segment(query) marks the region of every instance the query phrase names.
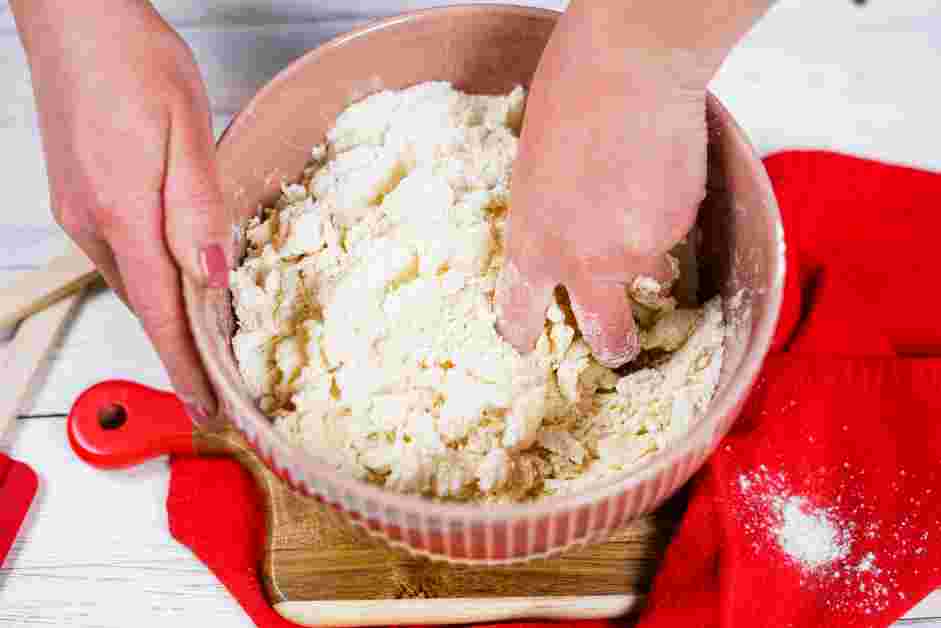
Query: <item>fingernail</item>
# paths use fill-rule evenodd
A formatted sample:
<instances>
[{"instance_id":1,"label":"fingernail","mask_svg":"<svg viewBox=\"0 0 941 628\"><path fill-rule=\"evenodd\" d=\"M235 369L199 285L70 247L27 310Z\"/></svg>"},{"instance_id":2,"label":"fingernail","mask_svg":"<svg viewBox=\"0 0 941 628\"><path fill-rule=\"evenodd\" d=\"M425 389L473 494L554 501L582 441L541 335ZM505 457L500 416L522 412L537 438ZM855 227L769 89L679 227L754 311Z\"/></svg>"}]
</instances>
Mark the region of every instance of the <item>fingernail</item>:
<instances>
[{"instance_id":1,"label":"fingernail","mask_svg":"<svg viewBox=\"0 0 941 628\"><path fill-rule=\"evenodd\" d=\"M210 420L210 417L207 411L199 404L184 401L183 404L185 410L193 422L198 425L204 426L208 424Z\"/></svg>"},{"instance_id":2,"label":"fingernail","mask_svg":"<svg viewBox=\"0 0 941 628\"><path fill-rule=\"evenodd\" d=\"M203 248L201 252L201 262L207 281L209 288L227 288L228 282L229 268L225 252L222 246L218 244L212 244Z\"/></svg>"}]
</instances>

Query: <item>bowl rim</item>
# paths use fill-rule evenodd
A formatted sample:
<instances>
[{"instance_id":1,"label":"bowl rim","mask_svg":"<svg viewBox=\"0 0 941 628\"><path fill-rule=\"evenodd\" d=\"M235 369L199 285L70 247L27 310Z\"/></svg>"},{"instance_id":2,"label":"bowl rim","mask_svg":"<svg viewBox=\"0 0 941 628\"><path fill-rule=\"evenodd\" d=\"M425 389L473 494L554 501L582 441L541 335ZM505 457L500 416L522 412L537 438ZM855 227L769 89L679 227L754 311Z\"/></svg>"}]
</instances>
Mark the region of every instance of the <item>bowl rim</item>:
<instances>
[{"instance_id":1,"label":"bowl rim","mask_svg":"<svg viewBox=\"0 0 941 628\"><path fill-rule=\"evenodd\" d=\"M781 310L786 269L785 256L786 245L780 213L767 172L741 128L718 99L709 91L709 113L717 115L728 130L768 195L765 221L771 247L773 283L768 287L766 315L754 328L750 347L736 373L711 401L707 412L694 423L683 437L671 441L654 455L625 471L586 486L577 493L545 497L531 502L488 504L433 501L420 495L400 493L373 485L340 472L303 447L290 442L274 426L270 419L239 388L245 385L231 380L203 333L194 333L198 351L215 389L225 400L221 405L241 418L224 417L247 437L239 420L251 421L260 441L272 440L285 450L293 453L304 472L333 487L341 495L351 495L365 503L379 506L378 517L391 508L400 510L399 526L409 528L408 513L420 512L423 520L436 519L446 525L458 522L471 526L547 518L564 511L573 511L598 504L629 492L685 459L693 450L707 448L705 461L722 439L708 440L723 419L744 402L768 354ZM266 83L232 119L216 143L218 147L252 119L254 106L279 85L291 80L300 69L336 48L374 32L404 24L454 15L496 14L555 19L562 13L554 10L507 4L459 4L413 11L374 20L322 43L289 64ZM188 284L184 290L188 320L191 326L204 309L207 292ZM277 448L262 447L271 451L270 456L263 456L265 465L277 473ZM316 494L326 498L321 490L311 487Z\"/></svg>"}]
</instances>

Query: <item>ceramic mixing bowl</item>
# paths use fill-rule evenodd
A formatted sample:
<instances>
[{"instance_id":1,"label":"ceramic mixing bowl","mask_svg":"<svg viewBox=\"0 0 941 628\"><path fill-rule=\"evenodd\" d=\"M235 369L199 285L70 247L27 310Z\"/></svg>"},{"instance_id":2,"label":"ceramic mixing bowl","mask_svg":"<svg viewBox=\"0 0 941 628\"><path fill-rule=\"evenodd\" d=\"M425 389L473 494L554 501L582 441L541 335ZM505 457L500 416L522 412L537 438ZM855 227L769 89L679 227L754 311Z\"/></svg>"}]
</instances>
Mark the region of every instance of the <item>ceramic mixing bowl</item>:
<instances>
[{"instance_id":1,"label":"ceramic mixing bowl","mask_svg":"<svg viewBox=\"0 0 941 628\"><path fill-rule=\"evenodd\" d=\"M709 148L708 194L700 209L700 275L707 292L723 294L734 333L728 341L719 386L709 410L683 437L622 475L571 496L544 498L533 503L485 506L433 502L418 496L399 494L341 475L313 454L288 442L272 425L244 388L231 347L234 324L230 295L225 289L185 289L188 315L199 350L220 400L222 417L238 428L275 473L299 492L322 499L348 514L350 520L413 552L464 562L502 563L552 554L578 543L599 540L628 521L652 511L690 478L729 430L751 388L771 342L781 302L785 263L781 224L771 186L759 159L726 109L711 95L708 102ZM243 221L277 199L282 181L298 180L314 145L322 142L337 116L346 106L380 89L398 89L429 80L445 80L470 93L506 93L518 84L528 85L559 14L554 12L508 6L480 5L429 10L381 21L336 39L308 53L276 76L234 119L217 146L226 202Z\"/></svg>"}]
</instances>

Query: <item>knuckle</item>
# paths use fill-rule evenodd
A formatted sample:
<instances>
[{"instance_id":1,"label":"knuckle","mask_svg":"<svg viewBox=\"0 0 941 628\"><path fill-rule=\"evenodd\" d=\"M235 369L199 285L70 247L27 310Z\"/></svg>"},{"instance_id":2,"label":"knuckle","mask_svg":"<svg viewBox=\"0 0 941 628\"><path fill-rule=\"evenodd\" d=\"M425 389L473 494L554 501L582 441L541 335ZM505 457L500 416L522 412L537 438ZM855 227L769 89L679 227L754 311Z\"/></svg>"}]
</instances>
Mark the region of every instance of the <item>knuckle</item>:
<instances>
[{"instance_id":1,"label":"knuckle","mask_svg":"<svg viewBox=\"0 0 941 628\"><path fill-rule=\"evenodd\" d=\"M94 211L95 222L103 234L111 234L121 229L127 220L126 211L122 209L115 203L104 203L97 206Z\"/></svg>"},{"instance_id":2,"label":"knuckle","mask_svg":"<svg viewBox=\"0 0 941 628\"><path fill-rule=\"evenodd\" d=\"M107 241L119 240L127 234L131 225L130 212L125 206L115 203L106 203L97 206L93 212L94 224L99 235Z\"/></svg>"},{"instance_id":3,"label":"knuckle","mask_svg":"<svg viewBox=\"0 0 941 628\"><path fill-rule=\"evenodd\" d=\"M616 280L623 279L629 272L632 257L623 241L613 240L615 241L599 242L594 246L579 248L570 276L573 279L584 280L588 278L599 280Z\"/></svg>"},{"instance_id":4,"label":"knuckle","mask_svg":"<svg viewBox=\"0 0 941 628\"><path fill-rule=\"evenodd\" d=\"M175 42L173 47L174 55L173 59L175 62L176 67L187 67L191 66L195 67L195 56L191 47L184 37L176 29L168 29L168 35L172 37Z\"/></svg>"},{"instance_id":5,"label":"knuckle","mask_svg":"<svg viewBox=\"0 0 941 628\"><path fill-rule=\"evenodd\" d=\"M219 239L225 240L231 238L231 228L222 205L215 200L191 196L181 200L166 203L166 237L172 248L179 248L175 245L187 245L197 241L208 239L214 240Z\"/></svg>"},{"instance_id":6,"label":"knuckle","mask_svg":"<svg viewBox=\"0 0 941 628\"><path fill-rule=\"evenodd\" d=\"M206 189L193 190L187 193L167 193L164 197L164 203L168 213L178 214L182 218L215 218L223 208L222 196L210 185L206 185Z\"/></svg>"},{"instance_id":7,"label":"knuckle","mask_svg":"<svg viewBox=\"0 0 941 628\"><path fill-rule=\"evenodd\" d=\"M627 250L633 258L646 260L653 259L665 253L679 242L691 228L696 216L696 210L698 203L672 206L681 208L647 216L632 225L627 234Z\"/></svg>"},{"instance_id":8,"label":"knuckle","mask_svg":"<svg viewBox=\"0 0 941 628\"><path fill-rule=\"evenodd\" d=\"M52 202L52 213L57 224L71 237L91 237L107 241L123 239L133 234L142 235L153 231L151 226L154 222L154 212L160 210L156 194L142 194L135 197L127 197L122 200L116 200L120 194L109 194L103 191L74 198L55 197Z\"/></svg>"},{"instance_id":9,"label":"knuckle","mask_svg":"<svg viewBox=\"0 0 941 628\"><path fill-rule=\"evenodd\" d=\"M167 72L167 77L165 82L166 96L172 112L176 115L209 114L209 103L207 94L197 67L190 52L187 47L182 53L176 56Z\"/></svg>"},{"instance_id":10,"label":"knuckle","mask_svg":"<svg viewBox=\"0 0 941 628\"><path fill-rule=\"evenodd\" d=\"M208 98L200 82L192 77L186 71L179 71L175 78L172 99L173 109L179 115L187 115L200 114L208 109Z\"/></svg>"},{"instance_id":11,"label":"knuckle","mask_svg":"<svg viewBox=\"0 0 941 628\"><path fill-rule=\"evenodd\" d=\"M181 60L193 61L193 53L191 48L185 38L177 31L173 29L169 29L167 33L175 42L174 50L180 55L181 55Z\"/></svg>"},{"instance_id":12,"label":"knuckle","mask_svg":"<svg viewBox=\"0 0 941 628\"><path fill-rule=\"evenodd\" d=\"M123 237L132 232L140 235L154 231L149 227L160 210L159 199L159 193L148 193L117 200L110 196L100 195L91 213L91 217L95 227L100 234L107 239Z\"/></svg>"},{"instance_id":13,"label":"knuckle","mask_svg":"<svg viewBox=\"0 0 941 628\"><path fill-rule=\"evenodd\" d=\"M526 234L521 230L507 239L505 270L509 275L506 279L519 283L527 283L533 285L542 285L559 281L575 263L572 247L565 242L544 233Z\"/></svg>"},{"instance_id":14,"label":"knuckle","mask_svg":"<svg viewBox=\"0 0 941 628\"><path fill-rule=\"evenodd\" d=\"M150 85L150 89L156 90L159 102L163 103L163 111L168 111L173 115L182 115L194 111L208 111L209 106L208 97L203 87L201 78L192 53L188 47L184 47L168 54L161 65L161 74L162 78L158 84Z\"/></svg>"},{"instance_id":15,"label":"knuckle","mask_svg":"<svg viewBox=\"0 0 941 628\"><path fill-rule=\"evenodd\" d=\"M177 78L182 82L195 73L192 69L196 67L195 56L192 49L184 37L177 31L171 28L164 31L163 35L166 39L162 48L163 53L160 61L171 79Z\"/></svg>"},{"instance_id":16,"label":"knuckle","mask_svg":"<svg viewBox=\"0 0 941 628\"><path fill-rule=\"evenodd\" d=\"M53 209L53 215L56 222L67 234L74 237L82 235L88 232L89 228L84 212L80 212L68 206L54 204Z\"/></svg>"},{"instance_id":17,"label":"knuckle","mask_svg":"<svg viewBox=\"0 0 941 628\"><path fill-rule=\"evenodd\" d=\"M665 230L648 229L635 233L631 243L631 249L632 257L643 259L650 259L670 248L670 238Z\"/></svg>"}]
</instances>

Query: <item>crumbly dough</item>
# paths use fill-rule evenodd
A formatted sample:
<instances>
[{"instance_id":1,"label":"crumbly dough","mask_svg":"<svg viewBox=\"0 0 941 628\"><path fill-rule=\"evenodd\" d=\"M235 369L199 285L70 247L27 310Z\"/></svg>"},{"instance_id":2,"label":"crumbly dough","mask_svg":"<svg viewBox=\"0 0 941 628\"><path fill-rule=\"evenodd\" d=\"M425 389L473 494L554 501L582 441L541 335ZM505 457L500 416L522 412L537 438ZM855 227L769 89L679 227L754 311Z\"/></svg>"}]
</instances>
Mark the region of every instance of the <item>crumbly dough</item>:
<instances>
[{"instance_id":1,"label":"crumbly dough","mask_svg":"<svg viewBox=\"0 0 941 628\"><path fill-rule=\"evenodd\" d=\"M645 277L626 290L641 326L642 355L623 377L597 363L579 334L562 290L547 312L545 330L532 354L521 356L495 330L494 288L503 261L502 248L510 179L526 95L521 87L504 96L466 95L441 82L429 82L401 91L381 91L342 112L323 146L316 147L301 184L285 185L279 202L247 226L248 255L230 279L239 327L232 344L246 385L282 432L343 472L394 490L453 500L513 501L569 491L630 467L684 431L706 408L715 388L723 353L723 322L719 296L696 309L680 309L667 287Z\"/></svg>"}]
</instances>

